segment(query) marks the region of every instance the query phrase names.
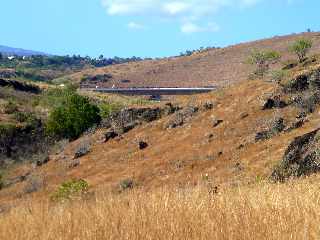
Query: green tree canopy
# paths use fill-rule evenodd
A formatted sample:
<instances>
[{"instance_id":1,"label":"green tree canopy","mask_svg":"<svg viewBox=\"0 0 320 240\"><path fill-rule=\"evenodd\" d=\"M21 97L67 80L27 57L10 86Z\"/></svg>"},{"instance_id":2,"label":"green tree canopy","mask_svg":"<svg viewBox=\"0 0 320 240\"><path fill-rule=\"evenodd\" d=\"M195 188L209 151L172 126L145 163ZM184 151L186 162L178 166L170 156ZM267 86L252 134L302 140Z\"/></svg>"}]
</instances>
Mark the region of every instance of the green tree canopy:
<instances>
[{"instance_id":1,"label":"green tree canopy","mask_svg":"<svg viewBox=\"0 0 320 240\"><path fill-rule=\"evenodd\" d=\"M99 108L95 105L91 104L87 98L79 95L75 93L67 95L63 102L58 106L54 108L49 117L47 124L47 130L49 134L54 135L60 137L71 139L75 139L80 136L83 132L95 124L100 122Z\"/></svg>"}]
</instances>

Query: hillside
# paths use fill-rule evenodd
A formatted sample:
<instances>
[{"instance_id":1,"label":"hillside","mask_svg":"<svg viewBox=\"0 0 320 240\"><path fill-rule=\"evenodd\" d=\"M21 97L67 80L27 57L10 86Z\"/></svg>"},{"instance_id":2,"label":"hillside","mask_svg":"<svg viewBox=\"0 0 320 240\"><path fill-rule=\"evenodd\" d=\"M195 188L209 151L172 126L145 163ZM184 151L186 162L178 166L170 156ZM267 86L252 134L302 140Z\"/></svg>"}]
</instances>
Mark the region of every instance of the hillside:
<instances>
[{"instance_id":1,"label":"hillside","mask_svg":"<svg viewBox=\"0 0 320 240\"><path fill-rule=\"evenodd\" d=\"M79 82L83 80L85 84L90 84L90 77L98 75L109 74L111 77L102 82L96 84L103 87L138 87L192 87L215 86L225 86L232 83L244 81L252 71L252 67L246 63L248 56L253 49L272 49L281 52L283 63L294 56L288 53L288 44L296 39L304 36L311 38L314 42L313 53L320 51L320 33L304 33L280 37L276 37L264 40L240 44L224 48L208 50L201 53L194 53L192 56L143 61L141 62L110 66L103 68L86 70L69 77L73 81ZM92 86L96 85L95 81ZM84 80L89 79L89 81Z\"/></svg>"},{"instance_id":2,"label":"hillside","mask_svg":"<svg viewBox=\"0 0 320 240\"><path fill-rule=\"evenodd\" d=\"M202 85L218 85L219 89L210 93L190 96L177 96L161 102L151 102L139 99L109 95L47 85L35 93L25 92L29 85L24 85L19 89L1 88L0 94L1 104L0 119L26 132L31 146L38 142L46 145L38 158L29 158L24 161L20 149L27 149L27 143L14 142L1 137L0 154L7 153L0 193L0 238L10 235L10 239L33 239L40 235L42 239L86 239L210 239L214 236L218 239L301 239L307 227L312 236L318 236L317 195L319 186L320 138L319 122L320 98L320 37L318 33L307 33L308 37L313 39L314 47L303 62L298 63L295 56L287 53L288 44L302 35L289 36L259 41L173 59L124 64L86 70L66 77L78 82L86 74L98 75L111 74L113 79L104 86L125 78L130 81L119 86L182 86L199 86L196 80L201 78ZM71 129L88 114L71 115L78 109L65 107L74 102L74 96L86 103L79 106L80 111L89 106L99 106L101 120L73 138L64 135L60 138L34 140L36 130L27 125L29 121L18 122L18 113L30 111L41 121L41 138L46 129L45 125L53 110L58 107L57 116L64 117L58 124L68 123ZM253 70L245 61L253 48L280 50L283 56L280 63L273 65L271 69L284 70L285 74L277 81L268 75L251 79L247 78ZM19 153L19 161L11 161L10 156ZM12 137L12 132L8 130L8 136ZM17 106L12 109L12 101Z\"/></svg>"},{"instance_id":3,"label":"hillside","mask_svg":"<svg viewBox=\"0 0 320 240\"><path fill-rule=\"evenodd\" d=\"M24 56L41 55L43 55L45 56L50 55L42 52L37 51L27 50L19 48L15 48L6 46L0 45L0 53L2 53L4 55Z\"/></svg>"}]
</instances>

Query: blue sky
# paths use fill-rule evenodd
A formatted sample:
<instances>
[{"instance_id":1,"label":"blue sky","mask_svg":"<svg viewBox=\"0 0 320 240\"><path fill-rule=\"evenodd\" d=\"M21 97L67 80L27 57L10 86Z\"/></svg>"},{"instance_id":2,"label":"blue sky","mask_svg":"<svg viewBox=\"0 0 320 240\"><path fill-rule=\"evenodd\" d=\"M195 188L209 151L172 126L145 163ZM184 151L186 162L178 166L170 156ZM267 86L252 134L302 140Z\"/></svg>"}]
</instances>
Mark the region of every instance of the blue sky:
<instances>
[{"instance_id":1,"label":"blue sky","mask_svg":"<svg viewBox=\"0 0 320 240\"><path fill-rule=\"evenodd\" d=\"M1 32L0 45L4 45L42 51L49 53L62 55L73 54L96 56L103 54L107 57L117 56L124 57L132 56L151 57L159 57L175 55L184 50L210 46L225 46L236 43L269 37L305 31L309 28L315 31L320 31L320 18L319 14L320 0L162 0L0 0L0 12Z\"/></svg>"}]
</instances>

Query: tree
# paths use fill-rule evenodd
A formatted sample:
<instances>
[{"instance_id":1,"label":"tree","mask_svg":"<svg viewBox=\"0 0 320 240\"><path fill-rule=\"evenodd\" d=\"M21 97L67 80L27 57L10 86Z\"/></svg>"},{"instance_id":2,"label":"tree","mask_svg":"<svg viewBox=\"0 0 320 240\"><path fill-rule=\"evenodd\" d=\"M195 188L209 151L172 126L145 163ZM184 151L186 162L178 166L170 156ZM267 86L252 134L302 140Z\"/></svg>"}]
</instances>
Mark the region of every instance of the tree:
<instances>
[{"instance_id":1,"label":"tree","mask_svg":"<svg viewBox=\"0 0 320 240\"><path fill-rule=\"evenodd\" d=\"M91 104L87 98L74 93L67 96L63 103L57 107L50 113L49 118L47 124L47 130L50 135L54 135L60 137L71 139L75 139L80 136L83 132L95 124L100 122L101 118L99 114L99 108L95 105Z\"/></svg>"},{"instance_id":2,"label":"tree","mask_svg":"<svg viewBox=\"0 0 320 240\"><path fill-rule=\"evenodd\" d=\"M289 46L289 51L296 54L300 63L304 61L308 52L309 52L313 45L312 40L303 38L296 41Z\"/></svg>"},{"instance_id":3,"label":"tree","mask_svg":"<svg viewBox=\"0 0 320 240\"><path fill-rule=\"evenodd\" d=\"M269 69L270 64L277 62L281 57L281 56L278 52L271 50L253 50L248 60L249 63L256 66L256 69L254 73L255 75L262 76L262 78Z\"/></svg>"}]
</instances>

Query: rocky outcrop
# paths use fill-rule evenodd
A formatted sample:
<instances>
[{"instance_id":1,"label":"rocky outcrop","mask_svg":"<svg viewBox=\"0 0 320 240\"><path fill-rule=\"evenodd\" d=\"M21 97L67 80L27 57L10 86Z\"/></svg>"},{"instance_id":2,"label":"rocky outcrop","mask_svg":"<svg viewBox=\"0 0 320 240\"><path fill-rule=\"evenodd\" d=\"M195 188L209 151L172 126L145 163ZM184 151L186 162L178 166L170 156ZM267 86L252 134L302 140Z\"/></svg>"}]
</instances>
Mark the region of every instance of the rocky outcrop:
<instances>
[{"instance_id":1,"label":"rocky outcrop","mask_svg":"<svg viewBox=\"0 0 320 240\"><path fill-rule=\"evenodd\" d=\"M287 106L288 105L285 101L281 100L281 97L279 96L275 96L271 98L269 98L267 99L264 104L262 108L262 110L272 109L277 108L283 108Z\"/></svg>"},{"instance_id":2,"label":"rocky outcrop","mask_svg":"<svg viewBox=\"0 0 320 240\"><path fill-rule=\"evenodd\" d=\"M166 124L165 128L168 129L176 128L183 125L191 119L199 110L199 108L197 107L189 106L180 110L173 115Z\"/></svg>"},{"instance_id":3,"label":"rocky outcrop","mask_svg":"<svg viewBox=\"0 0 320 240\"><path fill-rule=\"evenodd\" d=\"M28 84L22 82L11 80L0 79L0 87L12 87L14 90L27 92L37 94L39 94L41 91L39 87L34 85Z\"/></svg>"},{"instance_id":4,"label":"rocky outcrop","mask_svg":"<svg viewBox=\"0 0 320 240\"><path fill-rule=\"evenodd\" d=\"M274 121L269 129L264 131L258 132L255 137L255 141L261 141L266 140L272 138L272 137L277 135L283 131L284 131L286 127L284 123L284 119L283 118L279 118Z\"/></svg>"},{"instance_id":5,"label":"rocky outcrop","mask_svg":"<svg viewBox=\"0 0 320 240\"><path fill-rule=\"evenodd\" d=\"M145 122L151 122L172 114L179 110L180 108L172 105L170 102L161 108L160 107L156 108L136 108L124 109L118 112L114 113L107 119L103 120L102 127L110 129L105 133L104 142L106 142L128 132L137 126Z\"/></svg>"},{"instance_id":6,"label":"rocky outcrop","mask_svg":"<svg viewBox=\"0 0 320 240\"><path fill-rule=\"evenodd\" d=\"M316 129L316 130L301 136L295 138L291 143L287 149L280 164L276 168L271 175L271 179L275 181L283 181L291 177L298 177L315 173L320 171L320 129Z\"/></svg>"}]
</instances>

